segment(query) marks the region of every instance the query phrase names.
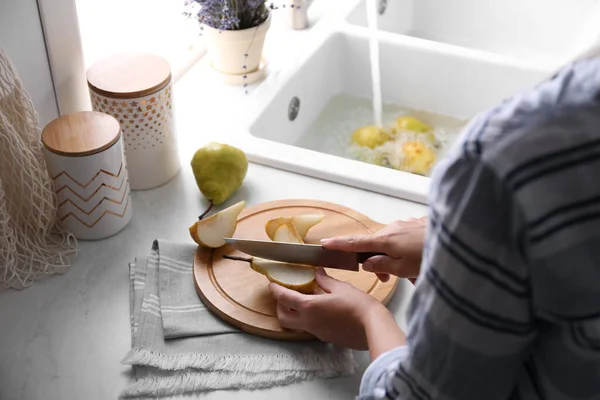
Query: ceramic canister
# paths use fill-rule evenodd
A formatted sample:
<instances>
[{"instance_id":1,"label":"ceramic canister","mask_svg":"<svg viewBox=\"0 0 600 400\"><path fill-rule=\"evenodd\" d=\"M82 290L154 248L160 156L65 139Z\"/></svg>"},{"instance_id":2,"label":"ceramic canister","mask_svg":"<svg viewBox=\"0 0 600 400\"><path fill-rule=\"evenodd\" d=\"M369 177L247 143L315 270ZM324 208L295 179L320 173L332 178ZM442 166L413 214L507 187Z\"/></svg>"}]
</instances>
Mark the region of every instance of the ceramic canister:
<instances>
[{"instance_id":1,"label":"ceramic canister","mask_svg":"<svg viewBox=\"0 0 600 400\"><path fill-rule=\"evenodd\" d=\"M82 111L62 116L50 122L42 132L42 140L47 167L53 181L58 200L58 216L61 226L72 233L79 239L101 239L116 234L128 224L132 216L132 208L127 166L124 155L122 136L118 121L109 115L92 111Z\"/></svg>"},{"instance_id":2,"label":"ceramic canister","mask_svg":"<svg viewBox=\"0 0 600 400\"><path fill-rule=\"evenodd\" d=\"M87 80L93 109L113 116L119 121L122 131L131 187L132 190L150 189L165 184L175 176L180 167L172 109L173 103L172 83L170 67L167 61L155 55L142 53L126 53L111 56L97 62L87 71Z\"/></svg>"}]
</instances>

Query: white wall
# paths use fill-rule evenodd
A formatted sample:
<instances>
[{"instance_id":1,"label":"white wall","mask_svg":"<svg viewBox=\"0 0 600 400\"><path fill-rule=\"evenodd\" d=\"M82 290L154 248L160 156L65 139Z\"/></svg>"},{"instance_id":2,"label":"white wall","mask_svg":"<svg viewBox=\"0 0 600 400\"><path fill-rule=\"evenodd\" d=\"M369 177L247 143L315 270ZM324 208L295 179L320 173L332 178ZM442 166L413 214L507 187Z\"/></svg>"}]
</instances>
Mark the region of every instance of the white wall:
<instances>
[{"instance_id":1,"label":"white wall","mask_svg":"<svg viewBox=\"0 0 600 400\"><path fill-rule=\"evenodd\" d=\"M9 55L27 91L31 97L39 117L41 128L58 116L58 112L41 24L36 0L0 0L0 45Z\"/></svg>"}]
</instances>

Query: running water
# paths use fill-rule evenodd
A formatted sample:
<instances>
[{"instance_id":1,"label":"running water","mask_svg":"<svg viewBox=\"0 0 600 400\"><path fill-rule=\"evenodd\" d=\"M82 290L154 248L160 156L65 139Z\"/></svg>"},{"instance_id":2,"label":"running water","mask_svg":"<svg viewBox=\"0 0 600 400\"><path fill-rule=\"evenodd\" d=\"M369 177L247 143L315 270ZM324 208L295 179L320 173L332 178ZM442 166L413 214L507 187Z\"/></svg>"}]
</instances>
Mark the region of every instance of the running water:
<instances>
[{"instance_id":1,"label":"running water","mask_svg":"<svg viewBox=\"0 0 600 400\"><path fill-rule=\"evenodd\" d=\"M380 70L379 45L376 37L377 25L377 0L365 0L369 34L369 43L370 59L372 83L374 124L379 127L382 127L382 104L381 85Z\"/></svg>"}]
</instances>

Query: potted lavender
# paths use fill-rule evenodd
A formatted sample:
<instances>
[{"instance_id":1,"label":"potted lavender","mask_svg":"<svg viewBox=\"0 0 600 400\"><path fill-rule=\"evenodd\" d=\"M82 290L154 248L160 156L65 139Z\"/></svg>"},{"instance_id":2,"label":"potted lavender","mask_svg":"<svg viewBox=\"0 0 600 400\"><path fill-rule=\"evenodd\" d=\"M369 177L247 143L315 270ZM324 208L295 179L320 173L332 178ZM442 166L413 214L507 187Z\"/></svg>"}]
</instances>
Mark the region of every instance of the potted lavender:
<instances>
[{"instance_id":1,"label":"potted lavender","mask_svg":"<svg viewBox=\"0 0 600 400\"><path fill-rule=\"evenodd\" d=\"M270 9L263 0L187 0L187 5L193 11L188 11L188 15L196 17L206 38L207 51L212 67L221 73L235 75L244 75L256 71L260 64L265 37L271 23Z\"/></svg>"}]
</instances>

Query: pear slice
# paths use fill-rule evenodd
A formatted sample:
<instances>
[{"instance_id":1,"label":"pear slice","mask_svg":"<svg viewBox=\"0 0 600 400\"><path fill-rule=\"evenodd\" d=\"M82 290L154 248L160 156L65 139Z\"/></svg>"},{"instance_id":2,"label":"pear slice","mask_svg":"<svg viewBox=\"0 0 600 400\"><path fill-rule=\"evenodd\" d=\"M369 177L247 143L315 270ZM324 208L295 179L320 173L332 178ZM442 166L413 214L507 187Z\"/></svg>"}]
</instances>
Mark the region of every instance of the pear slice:
<instances>
[{"instance_id":1,"label":"pear slice","mask_svg":"<svg viewBox=\"0 0 600 400\"><path fill-rule=\"evenodd\" d=\"M266 232L268 236L271 240L274 240L275 234L275 233L279 227L287 223L292 221L292 217L285 217L281 216L283 217L278 217L270 219L266 224L265 227Z\"/></svg>"},{"instance_id":2,"label":"pear slice","mask_svg":"<svg viewBox=\"0 0 600 400\"><path fill-rule=\"evenodd\" d=\"M304 239L309 229L320 222L324 219L324 215L320 214L304 214L292 217L288 216L284 216L273 218L266 223L265 228L267 234L270 239L274 240L276 230L281 226L291 221L301 239Z\"/></svg>"},{"instance_id":3,"label":"pear slice","mask_svg":"<svg viewBox=\"0 0 600 400\"><path fill-rule=\"evenodd\" d=\"M292 217L292 223L296 229L299 236L304 239L309 229L319 223L326 217L322 214L303 214L305 215L300 215Z\"/></svg>"},{"instance_id":4,"label":"pear slice","mask_svg":"<svg viewBox=\"0 0 600 400\"><path fill-rule=\"evenodd\" d=\"M275 232L273 240L277 242L304 243L303 239L299 236L297 231L292 222L287 222L279 227Z\"/></svg>"},{"instance_id":5,"label":"pear slice","mask_svg":"<svg viewBox=\"0 0 600 400\"><path fill-rule=\"evenodd\" d=\"M190 234L194 241L201 246L211 248L217 248L226 244L224 237L232 237L235 232L237 225L237 220L238 216L245 207L245 201L241 201L223 210L218 212L207 218L198 221L189 228Z\"/></svg>"},{"instance_id":6,"label":"pear slice","mask_svg":"<svg viewBox=\"0 0 600 400\"><path fill-rule=\"evenodd\" d=\"M257 272L262 274L270 281L299 292L308 294L312 293L316 287L315 271L314 267L296 264L285 263L257 258L253 258L251 262L251 268Z\"/></svg>"},{"instance_id":7,"label":"pear slice","mask_svg":"<svg viewBox=\"0 0 600 400\"><path fill-rule=\"evenodd\" d=\"M318 287L315 275L315 268L311 266L299 264L281 262L254 257L240 257L227 255L223 255L222 258L238 261L248 262L253 270L265 276L269 281L299 292L307 294L313 293Z\"/></svg>"}]
</instances>

